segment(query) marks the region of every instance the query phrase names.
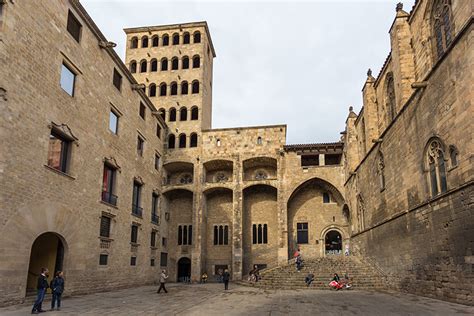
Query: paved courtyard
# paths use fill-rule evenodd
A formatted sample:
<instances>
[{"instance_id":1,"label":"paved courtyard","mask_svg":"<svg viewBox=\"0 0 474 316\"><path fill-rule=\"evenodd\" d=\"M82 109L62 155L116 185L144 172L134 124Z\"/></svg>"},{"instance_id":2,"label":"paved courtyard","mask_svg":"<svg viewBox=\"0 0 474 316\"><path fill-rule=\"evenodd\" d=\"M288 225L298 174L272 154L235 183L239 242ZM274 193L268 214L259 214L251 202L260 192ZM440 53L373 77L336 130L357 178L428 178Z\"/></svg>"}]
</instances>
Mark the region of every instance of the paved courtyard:
<instances>
[{"instance_id":1,"label":"paved courtyard","mask_svg":"<svg viewBox=\"0 0 474 316\"><path fill-rule=\"evenodd\" d=\"M356 315L464 315L474 315L474 307L465 306L412 295L396 293L378 293L354 290L348 291L292 290L263 290L230 284L231 290L224 292L222 284L191 285L169 284L169 294L156 294L156 287L148 286L130 289L65 298L63 302L63 307L61 311L51 311L42 315L185 315L289 315ZM0 308L0 315L25 315L30 313L31 308L29 304ZM43 308L50 306L49 298Z\"/></svg>"}]
</instances>

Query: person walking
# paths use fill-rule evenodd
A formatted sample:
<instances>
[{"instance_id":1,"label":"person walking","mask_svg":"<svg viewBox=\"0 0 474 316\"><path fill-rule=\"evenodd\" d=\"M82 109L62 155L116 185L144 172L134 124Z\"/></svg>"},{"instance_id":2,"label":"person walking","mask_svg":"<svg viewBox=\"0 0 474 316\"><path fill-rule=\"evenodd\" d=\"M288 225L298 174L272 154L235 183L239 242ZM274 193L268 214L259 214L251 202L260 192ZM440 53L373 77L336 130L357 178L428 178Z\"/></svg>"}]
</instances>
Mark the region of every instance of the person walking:
<instances>
[{"instance_id":1,"label":"person walking","mask_svg":"<svg viewBox=\"0 0 474 316\"><path fill-rule=\"evenodd\" d=\"M44 299L46 292L47 288L49 287L48 280L49 272L47 268L41 268L41 273L39 277L38 276L37 287L37 297L32 309L32 314L37 314L42 312L46 312L42 308L42 303Z\"/></svg>"},{"instance_id":2,"label":"person walking","mask_svg":"<svg viewBox=\"0 0 474 316\"><path fill-rule=\"evenodd\" d=\"M160 286L158 290L157 289L157 293L160 293L161 291L161 289L163 289L165 293L169 293L168 292L165 287L166 280L168 277L165 270L162 270L160 277Z\"/></svg>"},{"instance_id":3,"label":"person walking","mask_svg":"<svg viewBox=\"0 0 474 316\"><path fill-rule=\"evenodd\" d=\"M52 290L51 310L54 310L55 306L56 301L57 303L57 309L59 312L61 305L61 297L64 290L64 283L63 272L61 271L57 271L56 274L55 278L51 281L50 286Z\"/></svg>"},{"instance_id":4,"label":"person walking","mask_svg":"<svg viewBox=\"0 0 474 316\"><path fill-rule=\"evenodd\" d=\"M228 270L229 269L225 269L223 275L223 281L225 286L225 290L228 290L228 286L230 278L230 274Z\"/></svg>"}]
</instances>

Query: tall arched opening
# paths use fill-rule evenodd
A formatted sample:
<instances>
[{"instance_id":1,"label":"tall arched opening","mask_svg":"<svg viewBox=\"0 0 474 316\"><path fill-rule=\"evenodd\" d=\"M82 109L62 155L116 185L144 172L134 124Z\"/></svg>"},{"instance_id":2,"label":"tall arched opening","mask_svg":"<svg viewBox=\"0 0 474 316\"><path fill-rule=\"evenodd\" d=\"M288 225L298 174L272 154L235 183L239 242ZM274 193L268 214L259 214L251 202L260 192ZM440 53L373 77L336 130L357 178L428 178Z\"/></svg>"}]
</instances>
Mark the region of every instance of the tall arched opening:
<instances>
[{"instance_id":1,"label":"tall arched opening","mask_svg":"<svg viewBox=\"0 0 474 316\"><path fill-rule=\"evenodd\" d=\"M29 264L27 282L27 294L34 294L36 289L38 276L41 272L41 268L47 268L52 276L57 271L63 271L66 245L63 238L58 234L51 232L46 232L36 238L32 245Z\"/></svg>"},{"instance_id":2,"label":"tall arched opening","mask_svg":"<svg viewBox=\"0 0 474 316\"><path fill-rule=\"evenodd\" d=\"M342 254L342 244L343 240L341 234L341 233L336 230L331 230L326 233L325 238L325 254L328 255L338 255Z\"/></svg>"},{"instance_id":3,"label":"tall arched opening","mask_svg":"<svg viewBox=\"0 0 474 316\"><path fill-rule=\"evenodd\" d=\"M180 259L179 260L177 264L177 282L189 282L191 278L191 261L188 257L184 257Z\"/></svg>"}]
</instances>

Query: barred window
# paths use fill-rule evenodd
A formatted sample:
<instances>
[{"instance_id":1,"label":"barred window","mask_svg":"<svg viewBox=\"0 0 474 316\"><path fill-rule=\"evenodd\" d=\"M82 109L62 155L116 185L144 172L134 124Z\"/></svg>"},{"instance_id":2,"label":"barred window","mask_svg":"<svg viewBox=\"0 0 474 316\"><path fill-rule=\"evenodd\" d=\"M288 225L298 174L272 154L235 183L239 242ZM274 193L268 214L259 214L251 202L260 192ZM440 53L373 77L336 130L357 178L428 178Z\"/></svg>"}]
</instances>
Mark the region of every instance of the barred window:
<instances>
[{"instance_id":1,"label":"barred window","mask_svg":"<svg viewBox=\"0 0 474 316\"><path fill-rule=\"evenodd\" d=\"M106 216L101 216L100 227L100 237L106 237L106 238L110 237L110 230L111 222L111 218Z\"/></svg>"}]
</instances>

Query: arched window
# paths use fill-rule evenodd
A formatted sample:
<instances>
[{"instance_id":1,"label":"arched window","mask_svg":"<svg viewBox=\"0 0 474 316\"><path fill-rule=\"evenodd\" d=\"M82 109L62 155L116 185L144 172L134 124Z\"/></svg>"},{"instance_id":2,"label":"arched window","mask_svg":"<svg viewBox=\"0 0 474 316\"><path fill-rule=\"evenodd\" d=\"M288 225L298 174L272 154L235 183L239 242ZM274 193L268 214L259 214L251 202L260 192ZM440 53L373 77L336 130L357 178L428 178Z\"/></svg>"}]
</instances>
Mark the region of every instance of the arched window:
<instances>
[{"instance_id":1,"label":"arched window","mask_svg":"<svg viewBox=\"0 0 474 316\"><path fill-rule=\"evenodd\" d=\"M167 92L167 87L166 83L161 83L160 86L160 96L166 96Z\"/></svg>"},{"instance_id":2,"label":"arched window","mask_svg":"<svg viewBox=\"0 0 474 316\"><path fill-rule=\"evenodd\" d=\"M169 121L171 122L175 122L176 120L176 109L174 108L170 108L169 113Z\"/></svg>"},{"instance_id":3,"label":"arched window","mask_svg":"<svg viewBox=\"0 0 474 316\"><path fill-rule=\"evenodd\" d=\"M178 65L179 61L177 57L173 57L171 60L172 68L170 69L174 70L178 70Z\"/></svg>"},{"instance_id":4,"label":"arched window","mask_svg":"<svg viewBox=\"0 0 474 316\"><path fill-rule=\"evenodd\" d=\"M170 85L170 91L171 89L170 94L173 95L177 95L178 90L178 86L176 82L172 82Z\"/></svg>"},{"instance_id":5,"label":"arched window","mask_svg":"<svg viewBox=\"0 0 474 316\"><path fill-rule=\"evenodd\" d=\"M147 72L147 62L146 60L142 60L140 63L140 72L142 73Z\"/></svg>"},{"instance_id":6,"label":"arched window","mask_svg":"<svg viewBox=\"0 0 474 316\"><path fill-rule=\"evenodd\" d=\"M152 72L156 72L158 69L158 63L156 59L152 59L150 62L150 71Z\"/></svg>"},{"instance_id":7,"label":"arched window","mask_svg":"<svg viewBox=\"0 0 474 316\"><path fill-rule=\"evenodd\" d=\"M130 48L133 49L139 48L138 47L138 39L137 37L133 37L131 40L130 44Z\"/></svg>"},{"instance_id":8,"label":"arched window","mask_svg":"<svg viewBox=\"0 0 474 316\"><path fill-rule=\"evenodd\" d=\"M199 32L195 32L193 36L194 36L194 43L200 43L201 41L201 33Z\"/></svg>"},{"instance_id":9,"label":"arched window","mask_svg":"<svg viewBox=\"0 0 474 316\"><path fill-rule=\"evenodd\" d=\"M221 140L218 138L216 141L216 146L219 147L221 146Z\"/></svg>"},{"instance_id":10,"label":"arched window","mask_svg":"<svg viewBox=\"0 0 474 316\"><path fill-rule=\"evenodd\" d=\"M159 39L160 38L156 35L155 34L152 38L152 47L158 47Z\"/></svg>"},{"instance_id":11,"label":"arched window","mask_svg":"<svg viewBox=\"0 0 474 316\"><path fill-rule=\"evenodd\" d=\"M380 152L378 153L377 162L377 172L379 180L380 191L383 191L385 188L385 178L384 171L385 167L383 154Z\"/></svg>"},{"instance_id":12,"label":"arched window","mask_svg":"<svg viewBox=\"0 0 474 316\"><path fill-rule=\"evenodd\" d=\"M359 231L363 231L365 228L365 205L362 196L359 194L358 193L357 200L357 211L358 225Z\"/></svg>"},{"instance_id":13,"label":"arched window","mask_svg":"<svg viewBox=\"0 0 474 316\"><path fill-rule=\"evenodd\" d=\"M257 145L262 145L262 137L259 136L257 139Z\"/></svg>"},{"instance_id":14,"label":"arched window","mask_svg":"<svg viewBox=\"0 0 474 316\"><path fill-rule=\"evenodd\" d=\"M170 134L168 137L168 149L174 149L175 147L175 143L176 143L175 139L175 135L174 134Z\"/></svg>"},{"instance_id":15,"label":"arched window","mask_svg":"<svg viewBox=\"0 0 474 316\"><path fill-rule=\"evenodd\" d=\"M446 169L445 160L444 147L441 141L437 138L433 138L433 139L429 141L426 150L426 161L428 169L431 191L431 195L434 196L447 191L447 186Z\"/></svg>"},{"instance_id":16,"label":"arched window","mask_svg":"<svg viewBox=\"0 0 474 316\"><path fill-rule=\"evenodd\" d=\"M148 38L147 36L143 36L142 39L142 48L144 48L148 47Z\"/></svg>"},{"instance_id":17,"label":"arched window","mask_svg":"<svg viewBox=\"0 0 474 316\"><path fill-rule=\"evenodd\" d=\"M186 31L183 35L183 44L189 44L190 42L190 34L187 32Z\"/></svg>"},{"instance_id":18,"label":"arched window","mask_svg":"<svg viewBox=\"0 0 474 316\"><path fill-rule=\"evenodd\" d=\"M182 59L182 69L189 69L189 57L185 56Z\"/></svg>"},{"instance_id":19,"label":"arched window","mask_svg":"<svg viewBox=\"0 0 474 316\"><path fill-rule=\"evenodd\" d=\"M450 145L449 147L450 163L450 167L453 168L457 166L458 164L458 154L459 154L457 149L454 145Z\"/></svg>"},{"instance_id":20,"label":"arched window","mask_svg":"<svg viewBox=\"0 0 474 316\"><path fill-rule=\"evenodd\" d=\"M130 62L130 72L132 73L136 73L137 69L137 65L136 60L135 62L134 60Z\"/></svg>"},{"instance_id":21,"label":"arched window","mask_svg":"<svg viewBox=\"0 0 474 316\"><path fill-rule=\"evenodd\" d=\"M199 83L198 81L194 81L192 84L192 94L198 94L199 92Z\"/></svg>"},{"instance_id":22,"label":"arched window","mask_svg":"<svg viewBox=\"0 0 474 316\"><path fill-rule=\"evenodd\" d=\"M169 44L169 36L166 34L165 33L162 37L162 46L168 46Z\"/></svg>"},{"instance_id":23,"label":"arched window","mask_svg":"<svg viewBox=\"0 0 474 316\"><path fill-rule=\"evenodd\" d=\"M183 81L181 84L181 94L183 95L187 95L188 93L188 85L189 85L187 81Z\"/></svg>"},{"instance_id":24,"label":"arched window","mask_svg":"<svg viewBox=\"0 0 474 316\"><path fill-rule=\"evenodd\" d=\"M156 85L154 84L150 84L149 87L149 96L151 97L155 97L156 95Z\"/></svg>"},{"instance_id":25,"label":"arched window","mask_svg":"<svg viewBox=\"0 0 474 316\"><path fill-rule=\"evenodd\" d=\"M193 59L193 68L200 68L200 57L198 56L194 56Z\"/></svg>"},{"instance_id":26,"label":"arched window","mask_svg":"<svg viewBox=\"0 0 474 316\"><path fill-rule=\"evenodd\" d=\"M172 39L172 44L175 45L179 45L179 35L180 34L177 33L173 34Z\"/></svg>"},{"instance_id":27,"label":"arched window","mask_svg":"<svg viewBox=\"0 0 474 316\"><path fill-rule=\"evenodd\" d=\"M190 147L197 147L197 145L198 137L196 133L192 133L190 136Z\"/></svg>"},{"instance_id":28,"label":"arched window","mask_svg":"<svg viewBox=\"0 0 474 316\"><path fill-rule=\"evenodd\" d=\"M179 148L186 148L186 135L184 134L180 134L179 139Z\"/></svg>"},{"instance_id":29,"label":"arched window","mask_svg":"<svg viewBox=\"0 0 474 316\"><path fill-rule=\"evenodd\" d=\"M168 62L167 58L163 58L161 61L161 71L167 71L168 69Z\"/></svg>"},{"instance_id":30,"label":"arched window","mask_svg":"<svg viewBox=\"0 0 474 316\"><path fill-rule=\"evenodd\" d=\"M199 116L198 112L198 108L199 107L195 106L191 108L191 120L198 120L198 116Z\"/></svg>"},{"instance_id":31,"label":"arched window","mask_svg":"<svg viewBox=\"0 0 474 316\"><path fill-rule=\"evenodd\" d=\"M166 113L165 109L161 108L158 110L160 116L161 116L163 120L165 120L166 114Z\"/></svg>"},{"instance_id":32,"label":"arched window","mask_svg":"<svg viewBox=\"0 0 474 316\"><path fill-rule=\"evenodd\" d=\"M442 56L451 43L453 36L452 31L453 29L452 22L451 0L438 0L434 2L432 11L433 37L434 38L437 56L438 58Z\"/></svg>"},{"instance_id":33,"label":"arched window","mask_svg":"<svg viewBox=\"0 0 474 316\"><path fill-rule=\"evenodd\" d=\"M187 109L186 107L182 107L180 110L180 121L186 121L187 119Z\"/></svg>"},{"instance_id":34,"label":"arched window","mask_svg":"<svg viewBox=\"0 0 474 316\"><path fill-rule=\"evenodd\" d=\"M390 72L386 75L385 83L386 95L386 110L389 121L389 122L393 120L396 114L396 106L395 91L393 74L394 73Z\"/></svg>"}]
</instances>

